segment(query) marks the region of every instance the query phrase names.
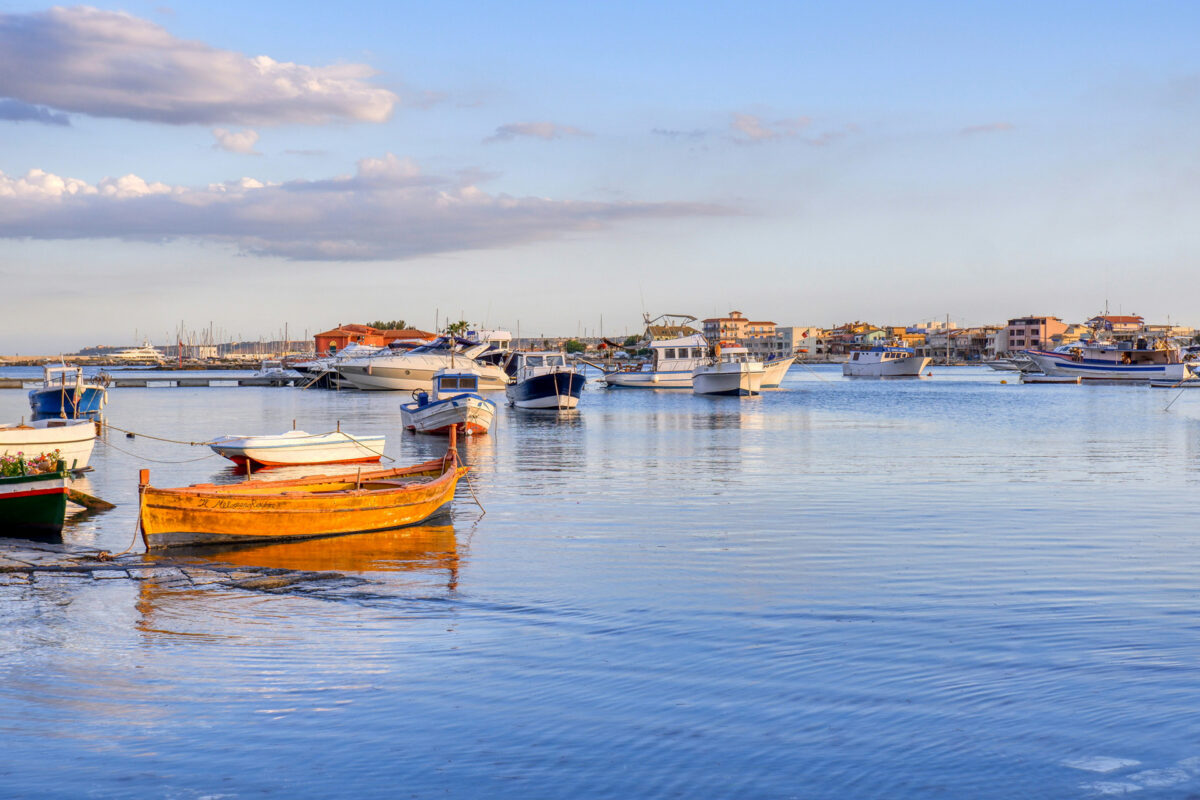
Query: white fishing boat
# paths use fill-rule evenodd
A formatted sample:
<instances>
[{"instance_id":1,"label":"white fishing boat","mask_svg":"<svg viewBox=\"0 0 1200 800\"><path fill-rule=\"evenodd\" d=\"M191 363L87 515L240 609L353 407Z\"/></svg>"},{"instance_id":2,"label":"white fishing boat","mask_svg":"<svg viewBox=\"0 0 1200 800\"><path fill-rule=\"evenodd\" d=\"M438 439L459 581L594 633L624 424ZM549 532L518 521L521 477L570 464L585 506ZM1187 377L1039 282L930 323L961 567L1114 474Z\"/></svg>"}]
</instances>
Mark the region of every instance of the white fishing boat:
<instances>
[{"instance_id":1,"label":"white fishing boat","mask_svg":"<svg viewBox=\"0 0 1200 800\"><path fill-rule=\"evenodd\" d=\"M565 410L577 408L586 379L582 373L567 363L565 354L561 352L533 351L512 351L505 363L504 368L511 381L506 388L506 397L510 405L520 408Z\"/></svg>"},{"instance_id":2,"label":"white fishing boat","mask_svg":"<svg viewBox=\"0 0 1200 800\"><path fill-rule=\"evenodd\" d=\"M353 435L340 430L322 434L311 434L296 429L279 435L227 435L213 441L209 445L214 452L242 466L249 464L251 468L379 461L383 455L386 439L384 435Z\"/></svg>"},{"instance_id":3,"label":"white fishing boat","mask_svg":"<svg viewBox=\"0 0 1200 800\"><path fill-rule=\"evenodd\" d=\"M797 356L793 356L787 357L781 357L767 360L763 362L763 373L762 388L775 388L779 387L790 366L795 362Z\"/></svg>"},{"instance_id":4,"label":"white fishing boat","mask_svg":"<svg viewBox=\"0 0 1200 800\"><path fill-rule=\"evenodd\" d=\"M1182 362L1179 347L1166 340L1151 340L1141 337L1134 341L1083 341L1051 351L1033 350L1024 351L1046 375L1076 376L1086 379L1116 380L1145 382L1153 380L1177 382L1192 374L1189 365Z\"/></svg>"},{"instance_id":5,"label":"white fishing boat","mask_svg":"<svg viewBox=\"0 0 1200 800\"><path fill-rule=\"evenodd\" d=\"M756 395L760 393L764 375L763 363L750 357L747 348L728 344L719 344L714 349L714 355L708 362L697 366L692 375L693 393L700 395L741 396Z\"/></svg>"},{"instance_id":6,"label":"white fishing boat","mask_svg":"<svg viewBox=\"0 0 1200 800\"><path fill-rule=\"evenodd\" d=\"M647 342L647 346L651 352L650 361L617 371L605 372L601 379L609 388L692 389L692 373L708 359L710 349L707 341L700 333L687 336Z\"/></svg>"},{"instance_id":7,"label":"white fishing boat","mask_svg":"<svg viewBox=\"0 0 1200 800\"><path fill-rule=\"evenodd\" d=\"M421 389L413 390L414 403L401 405L402 423L406 429L419 433L447 434L453 429L465 435L485 434L489 431L496 412L496 403L478 395L480 377L477 373L456 369L445 369L436 373L432 381L432 394Z\"/></svg>"},{"instance_id":8,"label":"white fishing boat","mask_svg":"<svg viewBox=\"0 0 1200 800\"><path fill-rule=\"evenodd\" d=\"M492 344L448 337L440 337L434 341L409 350L383 351L337 364L338 375L344 380L358 389L396 391L432 390L435 373L445 369L468 368L478 376L479 390L500 390L506 387L509 377L500 366L475 360L492 348Z\"/></svg>"},{"instance_id":9,"label":"white fishing boat","mask_svg":"<svg viewBox=\"0 0 1200 800\"><path fill-rule=\"evenodd\" d=\"M877 345L865 350L856 350L851 352L850 359L843 364L843 375L854 377L918 377L930 362L930 358L917 355L915 350L911 348L887 345Z\"/></svg>"},{"instance_id":10,"label":"white fishing boat","mask_svg":"<svg viewBox=\"0 0 1200 800\"><path fill-rule=\"evenodd\" d=\"M96 438L96 423L90 420L44 419L13 424L0 424L0 455L16 456L19 452L28 458L58 450L65 467L77 470L87 468Z\"/></svg>"}]
</instances>

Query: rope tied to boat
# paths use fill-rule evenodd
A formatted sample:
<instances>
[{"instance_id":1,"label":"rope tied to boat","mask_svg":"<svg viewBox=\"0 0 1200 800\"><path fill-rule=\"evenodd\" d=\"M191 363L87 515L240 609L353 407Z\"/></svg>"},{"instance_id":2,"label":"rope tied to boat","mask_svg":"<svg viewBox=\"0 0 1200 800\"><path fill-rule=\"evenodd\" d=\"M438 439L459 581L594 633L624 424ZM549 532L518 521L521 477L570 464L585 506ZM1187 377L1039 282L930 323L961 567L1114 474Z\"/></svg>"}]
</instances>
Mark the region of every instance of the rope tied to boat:
<instances>
[{"instance_id":1,"label":"rope tied to boat","mask_svg":"<svg viewBox=\"0 0 1200 800\"><path fill-rule=\"evenodd\" d=\"M131 435L158 441L193 446L209 446L221 440L202 441L204 442L179 440L142 433L129 430L116 426L106 420L102 422L103 426Z\"/></svg>"},{"instance_id":2,"label":"rope tied to boat","mask_svg":"<svg viewBox=\"0 0 1200 800\"><path fill-rule=\"evenodd\" d=\"M103 420L102 425L133 436L164 442L192 446L210 446L224 440L222 439L215 439L207 441L191 441L174 439L146 434L125 429ZM389 461L395 461L394 457L388 456L382 452L374 449L339 428L320 434L308 434L304 436L296 436L295 439L324 437L335 433L345 437L358 446ZM187 461L162 461L158 463L190 463ZM109 442L104 441L111 446L116 447ZM120 448L114 448L124 452Z\"/></svg>"}]
</instances>

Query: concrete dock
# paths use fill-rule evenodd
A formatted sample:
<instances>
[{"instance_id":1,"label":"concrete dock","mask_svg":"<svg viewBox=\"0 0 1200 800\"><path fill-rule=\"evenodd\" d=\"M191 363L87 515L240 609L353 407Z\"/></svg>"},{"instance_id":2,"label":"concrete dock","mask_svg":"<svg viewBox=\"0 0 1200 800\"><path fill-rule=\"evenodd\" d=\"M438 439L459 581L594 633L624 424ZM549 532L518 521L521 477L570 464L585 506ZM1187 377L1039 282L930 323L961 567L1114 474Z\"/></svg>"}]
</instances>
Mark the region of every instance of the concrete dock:
<instances>
[{"instance_id":1,"label":"concrete dock","mask_svg":"<svg viewBox=\"0 0 1200 800\"><path fill-rule=\"evenodd\" d=\"M114 377L109 388L223 388L241 386L270 387L292 386L304 383L303 379L259 377L187 378L158 377L152 378L122 378ZM32 389L42 386L41 380L4 378L0 380L0 389Z\"/></svg>"}]
</instances>

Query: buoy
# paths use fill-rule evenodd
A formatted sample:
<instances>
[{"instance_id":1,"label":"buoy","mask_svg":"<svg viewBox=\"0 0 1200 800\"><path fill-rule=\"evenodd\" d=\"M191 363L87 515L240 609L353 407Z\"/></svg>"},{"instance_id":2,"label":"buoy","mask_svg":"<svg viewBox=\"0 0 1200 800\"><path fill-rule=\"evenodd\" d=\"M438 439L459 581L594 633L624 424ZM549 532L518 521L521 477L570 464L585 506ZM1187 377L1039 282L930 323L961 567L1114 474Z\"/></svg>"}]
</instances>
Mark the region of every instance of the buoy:
<instances>
[{"instance_id":1,"label":"buoy","mask_svg":"<svg viewBox=\"0 0 1200 800\"><path fill-rule=\"evenodd\" d=\"M1001 380L1000 382L1001 384L1005 384L1008 382L1005 380Z\"/></svg>"}]
</instances>

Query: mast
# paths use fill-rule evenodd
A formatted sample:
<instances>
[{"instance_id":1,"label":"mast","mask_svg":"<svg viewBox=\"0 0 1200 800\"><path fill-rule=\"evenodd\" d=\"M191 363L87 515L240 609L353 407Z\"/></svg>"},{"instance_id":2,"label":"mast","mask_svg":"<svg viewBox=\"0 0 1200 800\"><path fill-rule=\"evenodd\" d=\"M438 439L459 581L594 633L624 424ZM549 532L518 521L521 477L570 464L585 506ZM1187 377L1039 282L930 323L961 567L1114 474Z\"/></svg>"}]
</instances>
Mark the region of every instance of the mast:
<instances>
[{"instance_id":1,"label":"mast","mask_svg":"<svg viewBox=\"0 0 1200 800\"><path fill-rule=\"evenodd\" d=\"M950 322L950 316L947 312L946 319L946 365L949 366L951 362L951 353Z\"/></svg>"}]
</instances>

